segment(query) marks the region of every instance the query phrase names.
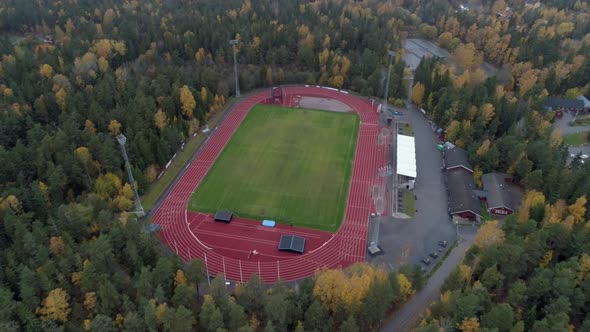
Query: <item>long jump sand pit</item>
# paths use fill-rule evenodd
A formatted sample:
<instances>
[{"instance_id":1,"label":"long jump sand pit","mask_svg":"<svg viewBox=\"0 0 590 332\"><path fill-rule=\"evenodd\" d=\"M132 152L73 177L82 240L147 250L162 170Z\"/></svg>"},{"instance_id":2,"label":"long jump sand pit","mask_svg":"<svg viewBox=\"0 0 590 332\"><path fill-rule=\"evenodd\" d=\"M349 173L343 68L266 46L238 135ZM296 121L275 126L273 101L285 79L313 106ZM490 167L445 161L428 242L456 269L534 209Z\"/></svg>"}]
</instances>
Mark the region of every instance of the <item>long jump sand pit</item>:
<instances>
[{"instance_id":1,"label":"long jump sand pit","mask_svg":"<svg viewBox=\"0 0 590 332\"><path fill-rule=\"evenodd\" d=\"M324 98L309 96L300 96L297 106L303 108L324 110L340 112L352 112L353 110L351 107L336 99Z\"/></svg>"}]
</instances>

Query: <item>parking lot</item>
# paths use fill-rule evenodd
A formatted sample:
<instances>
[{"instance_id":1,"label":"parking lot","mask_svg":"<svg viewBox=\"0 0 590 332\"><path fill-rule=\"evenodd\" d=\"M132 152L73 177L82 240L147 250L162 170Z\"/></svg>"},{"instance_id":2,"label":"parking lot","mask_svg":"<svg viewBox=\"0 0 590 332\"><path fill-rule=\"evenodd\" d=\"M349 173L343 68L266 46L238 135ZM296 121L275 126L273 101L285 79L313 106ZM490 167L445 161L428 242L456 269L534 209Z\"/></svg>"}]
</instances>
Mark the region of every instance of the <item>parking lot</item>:
<instances>
[{"instance_id":1,"label":"parking lot","mask_svg":"<svg viewBox=\"0 0 590 332\"><path fill-rule=\"evenodd\" d=\"M442 153L436 149L437 139L427 119L418 110L399 109L404 115L395 117L395 121L411 123L413 127L416 147L417 177L415 187L413 192L416 197L416 217L407 219L384 216L376 216L371 218L369 233L372 234L379 217L381 221L379 229L379 246L382 251L379 255L366 257L370 262L383 265L388 268L394 269L404 264L419 264L428 270L434 266L457 239L457 231L468 236L476 231L476 228L471 226L459 228L453 225L447 212L447 193L441 171L442 163ZM427 265L420 261L434 252L440 256L436 258L430 258L431 264ZM438 241L447 241L447 247L440 246Z\"/></svg>"},{"instance_id":2,"label":"parking lot","mask_svg":"<svg viewBox=\"0 0 590 332\"><path fill-rule=\"evenodd\" d=\"M590 132L590 126L570 126L569 123L574 119L574 115L570 112L564 112L563 117L555 120L553 126L555 128L560 128L562 135L584 132ZM568 163L572 161L574 157L579 154L583 155L590 156L590 145L585 145L576 147L572 146L568 147L569 156ZM590 159L583 157L582 162L586 163L590 162Z\"/></svg>"},{"instance_id":3,"label":"parking lot","mask_svg":"<svg viewBox=\"0 0 590 332\"><path fill-rule=\"evenodd\" d=\"M405 53L403 57L404 61L411 71L415 70L423 57L430 57L434 56L442 58L451 63L455 63L454 57L449 52L430 41L424 39L414 38L410 38L404 41L403 46ZM487 76L492 76L498 73L499 69L492 65L483 61L480 67Z\"/></svg>"}]
</instances>

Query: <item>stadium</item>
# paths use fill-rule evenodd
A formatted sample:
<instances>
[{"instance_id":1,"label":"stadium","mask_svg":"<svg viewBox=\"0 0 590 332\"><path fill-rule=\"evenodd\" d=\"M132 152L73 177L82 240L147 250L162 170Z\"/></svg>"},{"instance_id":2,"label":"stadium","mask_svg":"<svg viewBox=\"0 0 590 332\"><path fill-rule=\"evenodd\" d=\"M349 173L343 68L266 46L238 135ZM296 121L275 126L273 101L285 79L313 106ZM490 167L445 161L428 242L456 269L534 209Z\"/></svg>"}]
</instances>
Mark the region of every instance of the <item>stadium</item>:
<instances>
[{"instance_id":1,"label":"stadium","mask_svg":"<svg viewBox=\"0 0 590 332\"><path fill-rule=\"evenodd\" d=\"M198 258L204 262L210 277L222 273L228 281L245 282L253 272L258 274L264 282L289 281L311 276L320 269L343 267L365 260L369 218L371 214L386 211L387 194L383 178L379 176L379 168L387 164L390 134L380 122L377 107L367 100L336 89L316 86L291 86L271 89L246 97L233 106L225 118L212 133L182 174L180 179L154 213L152 222L159 226L159 238L185 260Z\"/></svg>"}]
</instances>

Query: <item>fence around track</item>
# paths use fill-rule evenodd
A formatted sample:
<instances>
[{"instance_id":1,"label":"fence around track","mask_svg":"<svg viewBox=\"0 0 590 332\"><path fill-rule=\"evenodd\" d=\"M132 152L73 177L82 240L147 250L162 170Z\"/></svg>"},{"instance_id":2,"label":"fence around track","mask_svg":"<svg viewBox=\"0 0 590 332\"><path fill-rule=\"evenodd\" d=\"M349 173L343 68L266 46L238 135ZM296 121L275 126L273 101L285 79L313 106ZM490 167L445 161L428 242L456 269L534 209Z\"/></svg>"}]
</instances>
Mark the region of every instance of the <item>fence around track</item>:
<instances>
[{"instance_id":1,"label":"fence around track","mask_svg":"<svg viewBox=\"0 0 590 332\"><path fill-rule=\"evenodd\" d=\"M297 96L307 96L336 99L348 105L360 115L360 125L344 220L342 226L332 237L320 247L312 251L290 257L280 258L275 261L257 261L239 259L218 253L206 244L206 234L198 235L198 229L192 232L186 210L189 199L251 108L257 104L271 100L271 89L248 97L236 104L195 158L186 167L186 171L175 185L154 214L152 222L160 226L159 238L186 261L197 257L204 261L211 277L223 272L226 279L238 282L247 280L252 273L258 273L264 282L273 283L280 279L287 281L295 280L310 276L320 269L342 267L365 260L369 216L376 211L371 196L371 189L378 177L378 168L387 164L388 144L377 145L377 137L381 129L376 108L368 101L353 95L330 88L311 86L283 86L286 102ZM231 233L231 223L227 229Z\"/></svg>"}]
</instances>

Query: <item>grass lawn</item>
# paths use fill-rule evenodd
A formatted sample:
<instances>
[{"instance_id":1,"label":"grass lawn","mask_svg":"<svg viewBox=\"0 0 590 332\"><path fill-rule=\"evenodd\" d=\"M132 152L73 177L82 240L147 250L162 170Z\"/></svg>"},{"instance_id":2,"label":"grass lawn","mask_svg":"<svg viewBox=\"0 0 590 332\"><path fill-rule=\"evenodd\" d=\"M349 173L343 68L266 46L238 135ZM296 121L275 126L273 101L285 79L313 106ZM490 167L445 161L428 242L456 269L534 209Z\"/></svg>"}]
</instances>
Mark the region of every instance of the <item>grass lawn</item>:
<instances>
[{"instance_id":1,"label":"grass lawn","mask_svg":"<svg viewBox=\"0 0 590 332\"><path fill-rule=\"evenodd\" d=\"M485 203L484 202L480 202L480 206L482 215L482 223L485 223L491 220L491 217L488 211L487 212L487 207Z\"/></svg>"},{"instance_id":2,"label":"grass lawn","mask_svg":"<svg viewBox=\"0 0 590 332\"><path fill-rule=\"evenodd\" d=\"M582 116L578 116L574 122L577 125L590 125L590 115L586 115Z\"/></svg>"},{"instance_id":3,"label":"grass lawn","mask_svg":"<svg viewBox=\"0 0 590 332\"><path fill-rule=\"evenodd\" d=\"M190 158L192 154L198 147L205 138L204 134L200 134L196 137L189 139L185 145L185 149L177 153L177 156L165 172L160 179L156 180L150 187L149 191L144 194L141 198L145 212L149 210L183 167Z\"/></svg>"},{"instance_id":4,"label":"grass lawn","mask_svg":"<svg viewBox=\"0 0 590 332\"><path fill-rule=\"evenodd\" d=\"M414 217L416 213L415 202L415 197L413 193L414 192L406 191L405 190L403 199L404 205L404 213L411 217Z\"/></svg>"},{"instance_id":5,"label":"grass lawn","mask_svg":"<svg viewBox=\"0 0 590 332\"><path fill-rule=\"evenodd\" d=\"M590 133L588 132L579 132L581 133L576 133L570 134L563 136L563 139L564 143L570 146L579 146L584 145L590 143L588 140Z\"/></svg>"},{"instance_id":6,"label":"grass lawn","mask_svg":"<svg viewBox=\"0 0 590 332\"><path fill-rule=\"evenodd\" d=\"M189 201L189 210L212 213L221 208L232 210L236 215L256 219L271 219L281 223L330 231L337 231L343 219L359 126L359 119L357 113L340 113L314 110L294 109L263 105L257 105L250 111Z\"/></svg>"},{"instance_id":7,"label":"grass lawn","mask_svg":"<svg viewBox=\"0 0 590 332\"><path fill-rule=\"evenodd\" d=\"M162 176L151 185L149 189L141 198L144 209L147 212L158 199L180 171L186 164L194 152L206 138L205 134L200 133L195 137L190 137L187 141L183 150L177 152L177 156L171 163L169 167ZM213 128L222 117L226 110L215 113L207 122L210 128ZM232 97L225 108L229 108L237 100Z\"/></svg>"},{"instance_id":8,"label":"grass lawn","mask_svg":"<svg viewBox=\"0 0 590 332\"><path fill-rule=\"evenodd\" d=\"M403 135L412 136L413 136L413 132L412 127L410 123L405 123L404 125L403 123L402 133Z\"/></svg>"}]
</instances>

